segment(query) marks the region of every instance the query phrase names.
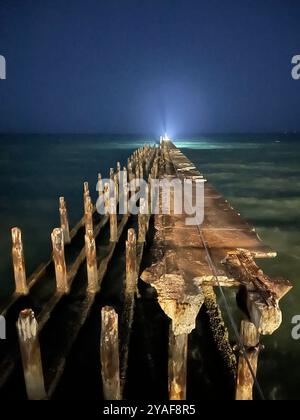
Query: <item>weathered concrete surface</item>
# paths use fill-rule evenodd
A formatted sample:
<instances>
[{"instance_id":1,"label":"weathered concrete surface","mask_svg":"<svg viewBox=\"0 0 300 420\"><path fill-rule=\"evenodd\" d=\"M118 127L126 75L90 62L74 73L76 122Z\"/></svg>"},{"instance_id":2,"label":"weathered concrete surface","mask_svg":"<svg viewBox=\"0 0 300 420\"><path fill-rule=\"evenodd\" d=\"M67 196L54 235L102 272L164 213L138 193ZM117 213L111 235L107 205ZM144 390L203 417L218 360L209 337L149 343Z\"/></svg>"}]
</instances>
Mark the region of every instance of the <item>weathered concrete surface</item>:
<instances>
[{"instance_id":1,"label":"weathered concrete surface","mask_svg":"<svg viewBox=\"0 0 300 420\"><path fill-rule=\"evenodd\" d=\"M264 245L254 230L209 183L205 183L204 223L198 226L186 226L186 214L174 214L172 207L169 215L155 215L155 226L156 232L154 244L152 251L154 261L152 267L147 268L142 275L142 279L153 286L157 290L159 304L165 312L173 321L175 333L186 331L188 333L194 325L197 313L203 302L203 293L200 287L217 285L228 286L243 286L243 282L251 283L251 287L247 288L248 309L251 320L258 328L261 334L270 334L280 326L282 319L278 301L292 286L287 281L279 281L275 282L265 277L264 288L260 287L259 283L246 278L241 272L237 276L237 271L232 269L226 258L232 253L247 252L250 257L248 263L254 262L253 258L271 258L276 257L276 252ZM203 176L187 158L170 142L161 144L160 173L160 178L169 180L173 178L196 180L204 180ZM278 294L276 298L265 303L266 292L271 293L276 290ZM171 189L171 203L173 198Z\"/></svg>"}]
</instances>

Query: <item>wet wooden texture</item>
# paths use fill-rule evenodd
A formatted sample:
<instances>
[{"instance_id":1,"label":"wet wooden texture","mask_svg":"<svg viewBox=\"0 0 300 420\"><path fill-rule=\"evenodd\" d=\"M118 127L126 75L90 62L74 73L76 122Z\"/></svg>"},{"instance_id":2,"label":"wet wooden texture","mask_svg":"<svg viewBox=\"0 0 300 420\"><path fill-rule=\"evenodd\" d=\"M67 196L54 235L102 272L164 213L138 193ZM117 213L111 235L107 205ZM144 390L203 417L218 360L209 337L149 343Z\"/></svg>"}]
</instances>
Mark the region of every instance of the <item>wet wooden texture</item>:
<instances>
[{"instance_id":1,"label":"wet wooden texture","mask_svg":"<svg viewBox=\"0 0 300 420\"><path fill-rule=\"evenodd\" d=\"M237 375L236 394L236 400L243 400L241 401L253 400L253 391L254 379L256 375L257 371L259 351L260 349L259 344L259 340L260 336L257 329L254 324L248 321L242 321L241 326L241 333L240 331L241 340L245 349L245 353L241 351L240 352ZM250 363L251 369L250 371L249 365Z\"/></svg>"}]
</instances>

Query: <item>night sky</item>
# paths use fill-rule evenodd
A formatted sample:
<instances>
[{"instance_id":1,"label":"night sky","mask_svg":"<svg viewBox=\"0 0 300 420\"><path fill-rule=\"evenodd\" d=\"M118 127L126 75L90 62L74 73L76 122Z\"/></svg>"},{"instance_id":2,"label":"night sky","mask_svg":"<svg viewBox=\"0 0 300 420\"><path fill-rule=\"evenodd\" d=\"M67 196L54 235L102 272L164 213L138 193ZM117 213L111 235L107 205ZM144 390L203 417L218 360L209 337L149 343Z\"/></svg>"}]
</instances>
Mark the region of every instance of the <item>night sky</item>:
<instances>
[{"instance_id":1,"label":"night sky","mask_svg":"<svg viewBox=\"0 0 300 420\"><path fill-rule=\"evenodd\" d=\"M5 56L7 63L7 80L0 80L0 132L133 133L160 133L166 130L173 136L185 133L288 131L300 130L300 80L296 81L291 78L292 57L300 52L300 0L54 0L0 0L0 55Z\"/></svg>"}]
</instances>

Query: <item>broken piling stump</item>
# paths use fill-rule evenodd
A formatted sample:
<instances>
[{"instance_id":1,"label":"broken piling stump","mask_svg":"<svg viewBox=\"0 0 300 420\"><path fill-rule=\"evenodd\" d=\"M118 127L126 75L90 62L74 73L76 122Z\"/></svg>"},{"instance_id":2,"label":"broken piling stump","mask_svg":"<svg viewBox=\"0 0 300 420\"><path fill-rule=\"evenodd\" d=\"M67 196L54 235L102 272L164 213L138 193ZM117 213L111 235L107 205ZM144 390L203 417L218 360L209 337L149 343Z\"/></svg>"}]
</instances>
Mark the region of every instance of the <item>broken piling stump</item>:
<instances>
[{"instance_id":1,"label":"broken piling stump","mask_svg":"<svg viewBox=\"0 0 300 420\"><path fill-rule=\"evenodd\" d=\"M91 199L92 198L88 195L85 199L85 226L86 232L91 231L89 230L93 231L94 230L93 223L93 212L94 210L93 205Z\"/></svg>"},{"instance_id":2,"label":"broken piling stump","mask_svg":"<svg viewBox=\"0 0 300 420\"><path fill-rule=\"evenodd\" d=\"M38 335L38 326L35 318L34 313L31 309L26 309L20 312L17 324L18 334L24 375L27 395L29 400L42 400L47 398L45 389L39 340Z\"/></svg>"},{"instance_id":3,"label":"broken piling stump","mask_svg":"<svg viewBox=\"0 0 300 420\"><path fill-rule=\"evenodd\" d=\"M11 232L12 234L12 255L14 272L15 284L15 290L17 294L26 295L29 293L27 282L25 264L24 252L23 247L21 230L18 228L13 228Z\"/></svg>"},{"instance_id":4,"label":"broken piling stump","mask_svg":"<svg viewBox=\"0 0 300 420\"><path fill-rule=\"evenodd\" d=\"M120 389L120 379L119 356L118 317L118 316L113 308L107 306L101 309L101 338L100 349L101 365L102 369L101 370L103 386L104 400L121 400Z\"/></svg>"},{"instance_id":5,"label":"broken piling stump","mask_svg":"<svg viewBox=\"0 0 300 420\"><path fill-rule=\"evenodd\" d=\"M69 223L68 218L68 214L64 197L60 197L59 201L60 207L59 205L60 217L61 227L63 231L64 236L64 240L65 244L70 244L71 240L70 235Z\"/></svg>"},{"instance_id":6,"label":"broken piling stump","mask_svg":"<svg viewBox=\"0 0 300 420\"><path fill-rule=\"evenodd\" d=\"M55 228L52 233L51 236L53 248L53 259L55 267L56 281L56 288L58 292L64 294L69 292L69 288L67 276L67 271L65 258L64 245L64 241L63 230L60 228Z\"/></svg>"},{"instance_id":7,"label":"broken piling stump","mask_svg":"<svg viewBox=\"0 0 300 420\"><path fill-rule=\"evenodd\" d=\"M240 349L238 366L236 390L236 400L253 400L253 387L257 371L258 359L260 348L259 344L259 340L260 336L257 329L254 324L245 320L241 322L241 333L240 331L241 343L244 348ZM250 370L249 363L251 367Z\"/></svg>"},{"instance_id":8,"label":"broken piling stump","mask_svg":"<svg viewBox=\"0 0 300 420\"><path fill-rule=\"evenodd\" d=\"M97 259L96 250L96 245L93 232L92 230L88 230L85 236L85 242L86 258L87 268L88 284L87 291L91 293L95 293L99 290L98 279Z\"/></svg>"}]
</instances>

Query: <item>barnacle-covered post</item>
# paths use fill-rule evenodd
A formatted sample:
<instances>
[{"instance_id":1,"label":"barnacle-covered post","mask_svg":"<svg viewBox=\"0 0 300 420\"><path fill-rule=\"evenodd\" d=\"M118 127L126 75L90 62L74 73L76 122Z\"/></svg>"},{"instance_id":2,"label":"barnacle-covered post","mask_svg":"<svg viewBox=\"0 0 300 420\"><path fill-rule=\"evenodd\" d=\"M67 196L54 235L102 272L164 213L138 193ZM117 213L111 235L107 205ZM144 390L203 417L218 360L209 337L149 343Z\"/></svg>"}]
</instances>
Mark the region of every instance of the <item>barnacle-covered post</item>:
<instances>
[{"instance_id":1,"label":"barnacle-covered post","mask_svg":"<svg viewBox=\"0 0 300 420\"><path fill-rule=\"evenodd\" d=\"M113 308L107 306L102 308L101 313L101 341L100 346L101 370L103 386L104 400L121 400L120 389L120 378L119 355L118 319L118 315Z\"/></svg>"},{"instance_id":2,"label":"barnacle-covered post","mask_svg":"<svg viewBox=\"0 0 300 420\"><path fill-rule=\"evenodd\" d=\"M26 276L25 262L21 230L16 227L11 230L12 236L12 256L14 272L15 284L15 291L19 294L26 295L29 293Z\"/></svg>"},{"instance_id":3,"label":"barnacle-covered post","mask_svg":"<svg viewBox=\"0 0 300 420\"><path fill-rule=\"evenodd\" d=\"M67 271L65 259L64 244L63 231L60 227L53 230L51 235L53 250L53 259L55 267L56 279L56 284L57 292L62 293L69 293L69 287L67 277Z\"/></svg>"},{"instance_id":4,"label":"barnacle-covered post","mask_svg":"<svg viewBox=\"0 0 300 420\"><path fill-rule=\"evenodd\" d=\"M29 400L41 400L47 397L45 389L43 372L40 348L38 333L38 325L33 312L31 309L26 309L20 312L17 324L18 335L24 375L27 395Z\"/></svg>"},{"instance_id":5,"label":"barnacle-covered post","mask_svg":"<svg viewBox=\"0 0 300 420\"><path fill-rule=\"evenodd\" d=\"M256 327L254 324L247 320L243 320L241 323L241 328L240 335L243 345L245 349L245 352L241 350L240 353L238 365L237 379L236 390L236 400L253 400L253 387L255 379L252 375L256 375L258 363L258 359L260 348L259 342L260 336ZM250 363L252 369L252 373L249 367L248 362Z\"/></svg>"},{"instance_id":6,"label":"barnacle-covered post","mask_svg":"<svg viewBox=\"0 0 300 420\"><path fill-rule=\"evenodd\" d=\"M88 285L87 290L91 293L95 293L99 290L98 281L97 259L96 250L96 245L94 237L92 230L88 230L85 236L85 241L86 259L87 267Z\"/></svg>"},{"instance_id":7,"label":"barnacle-covered post","mask_svg":"<svg viewBox=\"0 0 300 420\"><path fill-rule=\"evenodd\" d=\"M64 242L65 244L69 244L71 242L70 235L69 223L68 218L68 214L66 204L64 197L60 197L59 202L59 207L60 217L61 227L63 231L64 235Z\"/></svg>"}]
</instances>

